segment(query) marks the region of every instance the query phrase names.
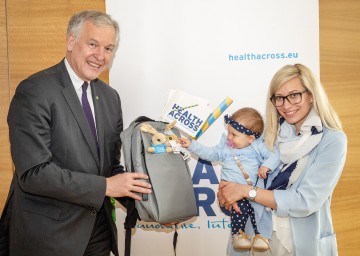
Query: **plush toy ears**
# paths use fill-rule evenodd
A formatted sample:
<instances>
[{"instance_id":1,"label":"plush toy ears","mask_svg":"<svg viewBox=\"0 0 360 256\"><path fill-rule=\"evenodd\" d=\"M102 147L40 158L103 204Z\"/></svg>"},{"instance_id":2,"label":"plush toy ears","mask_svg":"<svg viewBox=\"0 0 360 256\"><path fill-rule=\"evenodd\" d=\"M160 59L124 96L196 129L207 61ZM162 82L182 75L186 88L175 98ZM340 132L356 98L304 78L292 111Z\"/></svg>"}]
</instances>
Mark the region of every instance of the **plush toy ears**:
<instances>
[{"instance_id":1,"label":"plush toy ears","mask_svg":"<svg viewBox=\"0 0 360 256\"><path fill-rule=\"evenodd\" d=\"M150 125L146 123L142 124L141 123L140 129L141 131L153 134L154 135L158 133L158 131Z\"/></svg>"},{"instance_id":2,"label":"plush toy ears","mask_svg":"<svg viewBox=\"0 0 360 256\"><path fill-rule=\"evenodd\" d=\"M175 128L176 120L175 120L170 123L166 125L164 134L168 135L172 135L173 133L171 130L174 126Z\"/></svg>"}]
</instances>

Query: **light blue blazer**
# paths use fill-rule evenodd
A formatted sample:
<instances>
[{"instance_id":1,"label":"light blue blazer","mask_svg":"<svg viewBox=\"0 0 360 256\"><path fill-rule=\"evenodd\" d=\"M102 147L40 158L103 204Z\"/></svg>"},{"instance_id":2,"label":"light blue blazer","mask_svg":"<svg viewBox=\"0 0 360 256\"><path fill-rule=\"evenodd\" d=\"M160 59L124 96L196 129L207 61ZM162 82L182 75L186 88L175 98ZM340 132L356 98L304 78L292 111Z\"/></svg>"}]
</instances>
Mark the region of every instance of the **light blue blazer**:
<instances>
[{"instance_id":1,"label":"light blue blazer","mask_svg":"<svg viewBox=\"0 0 360 256\"><path fill-rule=\"evenodd\" d=\"M277 216L290 218L291 228L295 252L297 256L307 255L318 256L333 256L338 255L336 236L333 227L330 207L332 194L338 182L344 166L347 152L347 139L344 131L334 131L324 128L324 132L323 137L319 144L310 154L308 163L304 171L294 184L286 190L275 190L274 195L277 206L277 208L274 212ZM242 253L234 251L230 240L229 244L227 251L228 255L247 255L248 252ZM277 170L270 175L268 179L273 179L279 170ZM252 230L248 224L250 234Z\"/></svg>"}]
</instances>

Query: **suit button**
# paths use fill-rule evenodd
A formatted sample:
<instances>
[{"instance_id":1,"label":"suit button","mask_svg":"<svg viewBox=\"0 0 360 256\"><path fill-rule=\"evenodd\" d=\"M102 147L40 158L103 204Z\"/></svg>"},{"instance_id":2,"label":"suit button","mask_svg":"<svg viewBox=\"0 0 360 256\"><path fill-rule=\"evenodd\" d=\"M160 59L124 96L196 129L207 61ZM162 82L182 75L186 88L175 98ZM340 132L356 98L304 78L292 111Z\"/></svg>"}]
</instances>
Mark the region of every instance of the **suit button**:
<instances>
[{"instance_id":1,"label":"suit button","mask_svg":"<svg viewBox=\"0 0 360 256\"><path fill-rule=\"evenodd\" d=\"M95 209L94 208L91 212L91 215L96 215L96 213L97 213Z\"/></svg>"}]
</instances>

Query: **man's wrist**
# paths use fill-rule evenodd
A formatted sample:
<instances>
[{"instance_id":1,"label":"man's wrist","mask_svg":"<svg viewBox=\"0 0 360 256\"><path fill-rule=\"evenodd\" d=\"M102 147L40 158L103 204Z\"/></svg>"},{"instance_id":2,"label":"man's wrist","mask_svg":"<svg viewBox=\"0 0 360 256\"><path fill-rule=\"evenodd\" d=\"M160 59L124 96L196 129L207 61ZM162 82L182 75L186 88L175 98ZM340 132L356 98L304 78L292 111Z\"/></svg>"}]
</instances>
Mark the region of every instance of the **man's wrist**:
<instances>
[{"instance_id":1,"label":"man's wrist","mask_svg":"<svg viewBox=\"0 0 360 256\"><path fill-rule=\"evenodd\" d=\"M106 178L106 182L105 187L106 185L105 190L105 196L111 197L111 181L110 179L112 178Z\"/></svg>"}]
</instances>

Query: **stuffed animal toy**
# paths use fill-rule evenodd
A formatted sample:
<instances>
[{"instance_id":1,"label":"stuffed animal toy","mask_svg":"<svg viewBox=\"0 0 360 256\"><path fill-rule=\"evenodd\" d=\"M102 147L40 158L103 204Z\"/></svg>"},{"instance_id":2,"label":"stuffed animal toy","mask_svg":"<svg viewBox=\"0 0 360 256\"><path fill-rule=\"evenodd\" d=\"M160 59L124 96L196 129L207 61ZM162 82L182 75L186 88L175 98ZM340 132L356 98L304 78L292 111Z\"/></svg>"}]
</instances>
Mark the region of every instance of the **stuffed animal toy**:
<instances>
[{"instance_id":1,"label":"stuffed animal toy","mask_svg":"<svg viewBox=\"0 0 360 256\"><path fill-rule=\"evenodd\" d=\"M147 150L148 152L156 154L161 153L167 153L172 152L172 146L171 148L167 142L167 140L165 134L160 133L154 128L150 125L146 123L142 123L140 129L141 131L149 133L153 135L152 137L152 141L151 148L150 146Z\"/></svg>"},{"instance_id":2,"label":"stuffed animal toy","mask_svg":"<svg viewBox=\"0 0 360 256\"><path fill-rule=\"evenodd\" d=\"M178 136L171 131L172 128L175 127L176 121L175 119L174 121L166 125L164 134L166 135L166 138L168 142L173 141L178 144L179 143L179 139Z\"/></svg>"}]
</instances>

